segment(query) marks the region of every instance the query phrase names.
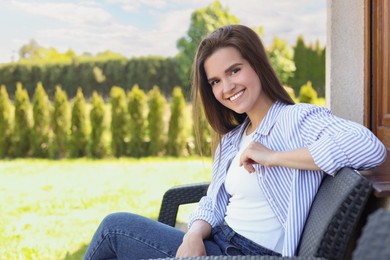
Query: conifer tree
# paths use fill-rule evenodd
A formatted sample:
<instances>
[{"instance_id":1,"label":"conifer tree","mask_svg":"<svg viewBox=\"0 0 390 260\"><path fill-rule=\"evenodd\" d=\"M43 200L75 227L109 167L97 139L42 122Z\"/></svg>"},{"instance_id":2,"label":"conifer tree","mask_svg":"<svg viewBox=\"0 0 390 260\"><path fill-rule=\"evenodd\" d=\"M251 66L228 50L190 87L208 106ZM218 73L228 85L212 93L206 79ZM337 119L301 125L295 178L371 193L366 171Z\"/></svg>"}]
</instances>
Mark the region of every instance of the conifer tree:
<instances>
[{"instance_id":1,"label":"conifer tree","mask_svg":"<svg viewBox=\"0 0 390 260\"><path fill-rule=\"evenodd\" d=\"M13 133L12 124L12 107L6 87L3 84L0 89L0 158L4 158L9 156L10 155L11 145L12 145L11 141L12 131Z\"/></svg>"},{"instance_id":2,"label":"conifer tree","mask_svg":"<svg viewBox=\"0 0 390 260\"><path fill-rule=\"evenodd\" d=\"M128 108L130 119L130 123L129 127L131 135L130 144L129 149L130 147L130 155L134 157L138 157L145 156L147 149L144 142L146 129L146 114L145 112L147 103L146 99L146 95L144 91L140 89L138 85L134 85L132 89L128 95Z\"/></svg>"},{"instance_id":3,"label":"conifer tree","mask_svg":"<svg viewBox=\"0 0 390 260\"><path fill-rule=\"evenodd\" d=\"M112 138L111 142L112 152L114 156L119 157L126 155L127 145L129 141L128 136L127 128L128 124L128 118L126 100L126 95L124 90L117 86L113 86L110 92L111 116L111 132Z\"/></svg>"},{"instance_id":4,"label":"conifer tree","mask_svg":"<svg viewBox=\"0 0 390 260\"><path fill-rule=\"evenodd\" d=\"M166 98L162 95L158 86L154 86L152 90L148 93L148 101L149 111L147 119L148 123L148 129L150 142L148 148L148 155L155 156L163 154L164 150L164 146L166 141L165 138L165 130L164 117L166 105Z\"/></svg>"},{"instance_id":5,"label":"conifer tree","mask_svg":"<svg viewBox=\"0 0 390 260\"><path fill-rule=\"evenodd\" d=\"M168 155L175 156L181 156L185 155L186 141L186 126L185 124L186 120L185 115L186 117L185 109L186 111L185 101L185 97L184 99L183 93L180 87L174 87L171 103L171 114L169 123L168 136L168 143L167 145Z\"/></svg>"},{"instance_id":6,"label":"conifer tree","mask_svg":"<svg viewBox=\"0 0 390 260\"><path fill-rule=\"evenodd\" d=\"M50 102L41 82L39 82L35 90L33 98L33 122L31 143L32 145L32 155L35 157L44 158L48 157L50 122Z\"/></svg>"},{"instance_id":7,"label":"conifer tree","mask_svg":"<svg viewBox=\"0 0 390 260\"><path fill-rule=\"evenodd\" d=\"M294 48L294 58L293 58L296 68L295 72L294 77L290 78L289 83L294 89L296 93L299 93L300 87L310 80L312 83L313 87L321 96L325 96L325 48L321 48L318 40L314 46L310 45L306 45L303 36L299 36L297 40L296 46Z\"/></svg>"},{"instance_id":8,"label":"conifer tree","mask_svg":"<svg viewBox=\"0 0 390 260\"><path fill-rule=\"evenodd\" d=\"M104 137L105 129L106 131L105 111L104 102L102 97L94 90L92 97L92 107L90 113L91 134L90 137L90 153L92 157L100 158L104 157L107 153L107 143Z\"/></svg>"},{"instance_id":9,"label":"conifer tree","mask_svg":"<svg viewBox=\"0 0 390 260\"><path fill-rule=\"evenodd\" d=\"M194 123L198 126L194 128L195 130L195 136L197 140L196 140L195 144L198 152L203 156L210 156L212 152L211 147L212 142L211 135L211 127L206 118L202 105L195 106L195 108L199 110L198 111L194 111Z\"/></svg>"},{"instance_id":10,"label":"conifer tree","mask_svg":"<svg viewBox=\"0 0 390 260\"><path fill-rule=\"evenodd\" d=\"M87 156L88 134L88 130L86 110L86 106L84 97L81 88L77 89L77 94L73 103L71 115L71 134L70 153L71 157L82 157Z\"/></svg>"},{"instance_id":11,"label":"conifer tree","mask_svg":"<svg viewBox=\"0 0 390 260\"><path fill-rule=\"evenodd\" d=\"M290 84L293 88L296 93L299 93L300 87L307 82L308 78L308 69L310 65L309 66L310 63L308 55L309 55L303 36L298 36L296 45L294 48L294 52L293 59L295 64L296 70L293 78L290 79Z\"/></svg>"},{"instance_id":12,"label":"conifer tree","mask_svg":"<svg viewBox=\"0 0 390 260\"><path fill-rule=\"evenodd\" d=\"M25 157L29 155L31 146L30 144L31 120L31 106L29 96L27 92L23 87L21 83L17 83L14 100L14 126L12 146L12 152L15 157Z\"/></svg>"},{"instance_id":13,"label":"conifer tree","mask_svg":"<svg viewBox=\"0 0 390 260\"><path fill-rule=\"evenodd\" d=\"M62 90L61 86L57 86L54 97L53 106L53 111L51 119L52 128L53 136L51 141L50 150L50 154L52 158L65 158L68 154L68 144L70 129L69 103L66 92Z\"/></svg>"}]
</instances>

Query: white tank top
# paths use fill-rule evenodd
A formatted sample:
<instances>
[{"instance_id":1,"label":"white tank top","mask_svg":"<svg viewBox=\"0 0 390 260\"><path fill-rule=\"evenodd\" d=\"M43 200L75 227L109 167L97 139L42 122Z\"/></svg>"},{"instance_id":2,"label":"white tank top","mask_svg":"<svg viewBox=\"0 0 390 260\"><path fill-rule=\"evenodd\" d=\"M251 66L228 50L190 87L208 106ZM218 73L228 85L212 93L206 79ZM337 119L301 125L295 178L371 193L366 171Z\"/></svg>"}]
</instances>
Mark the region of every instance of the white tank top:
<instances>
[{"instance_id":1,"label":"white tank top","mask_svg":"<svg viewBox=\"0 0 390 260\"><path fill-rule=\"evenodd\" d=\"M231 196L226 212L225 221L234 231L260 245L276 252L281 253L283 245L284 235L284 230L268 202L258 181L257 173L249 173L244 168L239 166L239 161L241 153L251 143L253 133L247 136L245 130L241 141L239 151L233 160L228 170L225 182L225 187L227 191Z\"/></svg>"}]
</instances>

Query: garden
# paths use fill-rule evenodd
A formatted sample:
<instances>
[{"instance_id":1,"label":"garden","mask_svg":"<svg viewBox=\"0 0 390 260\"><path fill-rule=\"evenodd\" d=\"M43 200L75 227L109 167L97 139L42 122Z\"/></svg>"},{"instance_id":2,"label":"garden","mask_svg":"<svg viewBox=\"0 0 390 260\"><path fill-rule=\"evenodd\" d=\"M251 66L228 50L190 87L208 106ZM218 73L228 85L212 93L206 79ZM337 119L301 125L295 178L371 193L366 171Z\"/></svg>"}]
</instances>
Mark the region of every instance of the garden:
<instances>
[{"instance_id":1,"label":"garden","mask_svg":"<svg viewBox=\"0 0 390 260\"><path fill-rule=\"evenodd\" d=\"M202 159L198 157L181 159L175 158L111 159L96 160L90 159L55 160L33 159L20 159L4 161L0 164L0 203L2 207L2 213L0 217L0 259L82 259L87 246L91 239L94 232L103 218L113 212L130 212L157 219L162 197L165 191L175 185L210 181L211 161L207 158ZM184 229L186 220L195 205L180 207L178 219Z\"/></svg>"}]
</instances>

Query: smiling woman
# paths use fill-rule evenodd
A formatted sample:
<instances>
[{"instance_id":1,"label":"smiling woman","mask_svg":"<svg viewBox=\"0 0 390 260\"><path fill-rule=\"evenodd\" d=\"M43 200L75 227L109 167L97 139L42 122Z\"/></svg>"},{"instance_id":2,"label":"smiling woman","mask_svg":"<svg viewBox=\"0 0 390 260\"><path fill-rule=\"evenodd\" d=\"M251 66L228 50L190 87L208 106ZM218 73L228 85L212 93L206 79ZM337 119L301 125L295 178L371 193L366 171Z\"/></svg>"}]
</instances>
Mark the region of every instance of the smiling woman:
<instances>
[{"instance_id":1,"label":"smiling woman","mask_svg":"<svg viewBox=\"0 0 390 260\"><path fill-rule=\"evenodd\" d=\"M368 169L383 163L386 155L385 147L368 129L355 123L336 117L326 108L308 104L295 104L280 82L269 60L265 49L257 33L248 27L241 25L227 25L219 28L203 39L198 48L193 67L193 94L195 106L202 104L209 123L219 137L218 147L215 152L211 183L206 196L201 199L198 207L189 219L189 231L185 233L172 227L132 213L114 213L107 216L98 227L86 252L85 259L109 259L118 258L135 259L213 255L273 255L294 256L312 203L324 176L334 176L341 168ZM195 113L202 110L194 108Z\"/></svg>"}]
</instances>

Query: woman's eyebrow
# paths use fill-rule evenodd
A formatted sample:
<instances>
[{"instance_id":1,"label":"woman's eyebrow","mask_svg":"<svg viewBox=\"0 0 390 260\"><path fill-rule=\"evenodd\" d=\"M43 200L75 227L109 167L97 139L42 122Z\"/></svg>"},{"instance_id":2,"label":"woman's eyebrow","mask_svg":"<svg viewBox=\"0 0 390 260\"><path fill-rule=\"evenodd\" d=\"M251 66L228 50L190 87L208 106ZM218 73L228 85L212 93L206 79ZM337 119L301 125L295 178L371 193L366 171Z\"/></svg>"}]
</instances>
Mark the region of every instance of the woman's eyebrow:
<instances>
[{"instance_id":1,"label":"woman's eyebrow","mask_svg":"<svg viewBox=\"0 0 390 260\"><path fill-rule=\"evenodd\" d=\"M226 69L225 70L224 72L227 73L229 72L237 66L239 66L243 64L241 63L235 63L231 65Z\"/></svg>"},{"instance_id":2,"label":"woman's eyebrow","mask_svg":"<svg viewBox=\"0 0 390 260\"><path fill-rule=\"evenodd\" d=\"M229 72L234 69L234 68L243 64L244 63L238 63L240 62L236 63L235 63L231 65L227 68L224 71L225 74ZM207 81L210 82L217 79L217 77L210 77L212 78L208 78Z\"/></svg>"}]
</instances>

